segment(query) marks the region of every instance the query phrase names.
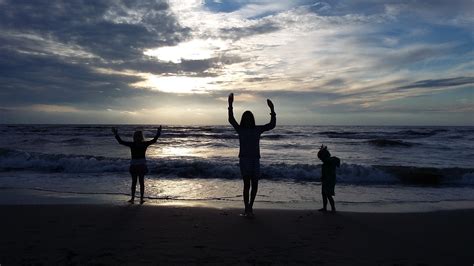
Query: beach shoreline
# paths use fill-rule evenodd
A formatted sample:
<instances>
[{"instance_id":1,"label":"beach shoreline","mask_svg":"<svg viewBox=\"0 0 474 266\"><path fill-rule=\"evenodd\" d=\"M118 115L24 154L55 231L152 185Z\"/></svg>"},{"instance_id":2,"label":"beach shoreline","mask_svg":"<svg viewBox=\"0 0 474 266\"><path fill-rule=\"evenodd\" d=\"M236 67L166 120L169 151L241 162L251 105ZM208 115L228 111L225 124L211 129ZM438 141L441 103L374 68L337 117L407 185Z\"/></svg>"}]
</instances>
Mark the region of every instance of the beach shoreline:
<instances>
[{"instance_id":1,"label":"beach shoreline","mask_svg":"<svg viewBox=\"0 0 474 266\"><path fill-rule=\"evenodd\" d=\"M70 191L59 191L54 189L34 188L8 187L0 187L0 205L96 205L129 206L128 201L130 197L127 193L105 193L101 192L97 193ZM459 210L474 210L474 201L470 200L424 201L424 202L353 202L341 201L336 197L336 203L338 210L345 212L372 213L414 213ZM212 200L208 199L178 199L163 197L150 197L145 195L146 206L196 207L202 208L225 209L234 209L241 210L243 206L241 195L233 197L216 199ZM322 207L321 202L307 201L274 201L258 196L254 208L261 209L313 211Z\"/></svg>"},{"instance_id":2,"label":"beach shoreline","mask_svg":"<svg viewBox=\"0 0 474 266\"><path fill-rule=\"evenodd\" d=\"M191 207L136 205L113 205L107 204L81 205L1 205L0 264L5 265L30 264L58 264L65 265L104 264L108 265L189 264L294 264L329 265L471 265L474 261L472 246L474 210L461 210L418 213L367 213L339 212L335 214L326 214L311 210L256 209L256 219L248 219L239 216L240 210Z\"/></svg>"}]
</instances>

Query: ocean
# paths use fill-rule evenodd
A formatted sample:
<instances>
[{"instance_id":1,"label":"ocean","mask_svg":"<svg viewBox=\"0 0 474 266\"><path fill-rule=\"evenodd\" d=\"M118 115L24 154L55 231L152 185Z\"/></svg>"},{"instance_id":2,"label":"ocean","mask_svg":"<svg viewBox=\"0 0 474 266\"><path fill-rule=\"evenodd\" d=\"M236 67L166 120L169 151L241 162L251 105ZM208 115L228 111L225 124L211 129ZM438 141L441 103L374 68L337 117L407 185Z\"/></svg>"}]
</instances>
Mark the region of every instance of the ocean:
<instances>
[{"instance_id":1,"label":"ocean","mask_svg":"<svg viewBox=\"0 0 474 266\"><path fill-rule=\"evenodd\" d=\"M321 207L320 184L320 162L316 155L321 144L327 145L332 155L340 158L343 165L337 170L336 205L345 210L413 211L466 207L474 207L474 127L343 126L278 126L274 130L261 135L261 181L255 207L277 208L317 208ZM112 125L0 125L0 188L4 191L42 191L54 196L62 195L85 198L114 195L125 198L129 192L130 180L128 169L130 157L129 148L119 145L114 138L111 129ZM149 173L146 177L146 195L151 203L164 204L208 204L218 206L241 207L242 186L238 164L238 136L230 125L218 126L163 126L162 134L157 143L149 147L147 154ZM156 125L116 125L122 138L130 141L134 130L143 130L146 138L154 137Z\"/></svg>"}]
</instances>

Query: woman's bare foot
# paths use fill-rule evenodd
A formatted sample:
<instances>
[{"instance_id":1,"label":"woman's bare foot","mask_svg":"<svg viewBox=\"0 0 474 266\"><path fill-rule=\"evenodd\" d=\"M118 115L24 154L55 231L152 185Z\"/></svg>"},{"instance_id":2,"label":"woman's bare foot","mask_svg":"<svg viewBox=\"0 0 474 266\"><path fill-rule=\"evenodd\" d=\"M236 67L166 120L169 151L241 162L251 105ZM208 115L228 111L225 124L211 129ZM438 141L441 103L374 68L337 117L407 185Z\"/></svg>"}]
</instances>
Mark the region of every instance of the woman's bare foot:
<instances>
[{"instance_id":1,"label":"woman's bare foot","mask_svg":"<svg viewBox=\"0 0 474 266\"><path fill-rule=\"evenodd\" d=\"M128 202L131 204L134 204L134 199L130 199Z\"/></svg>"},{"instance_id":2,"label":"woman's bare foot","mask_svg":"<svg viewBox=\"0 0 474 266\"><path fill-rule=\"evenodd\" d=\"M145 204L145 200L141 199L140 202L141 206L144 202Z\"/></svg>"}]
</instances>

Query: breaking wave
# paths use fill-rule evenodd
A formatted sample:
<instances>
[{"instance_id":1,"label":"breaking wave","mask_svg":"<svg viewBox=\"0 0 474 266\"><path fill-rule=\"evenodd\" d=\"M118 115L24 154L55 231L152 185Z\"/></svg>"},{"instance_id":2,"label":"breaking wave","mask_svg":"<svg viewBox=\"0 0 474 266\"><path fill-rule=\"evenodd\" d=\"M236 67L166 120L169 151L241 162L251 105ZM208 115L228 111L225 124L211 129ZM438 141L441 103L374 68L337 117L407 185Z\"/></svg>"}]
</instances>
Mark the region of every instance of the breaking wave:
<instances>
[{"instance_id":1,"label":"breaking wave","mask_svg":"<svg viewBox=\"0 0 474 266\"><path fill-rule=\"evenodd\" d=\"M436 168L401 166L390 166L347 164L343 163L337 171L337 180L342 183L357 184L363 183L380 184L388 183L419 184L441 184L474 185L474 169L458 168ZM97 156L52 154L28 152L0 148L0 171L30 171L76 173L103 173L124 172L128 171L129 160L125 159ZM207 178L240 179L240 172L238 164L234 161L211 160L201 159L167 159L160 158L147 160L151 176L162 178ZM321 168L319 164L293 164L280 163L276 164L261 164L262 179L281 179L297 181L320 181Z\"/></svg>"}]
</instances>

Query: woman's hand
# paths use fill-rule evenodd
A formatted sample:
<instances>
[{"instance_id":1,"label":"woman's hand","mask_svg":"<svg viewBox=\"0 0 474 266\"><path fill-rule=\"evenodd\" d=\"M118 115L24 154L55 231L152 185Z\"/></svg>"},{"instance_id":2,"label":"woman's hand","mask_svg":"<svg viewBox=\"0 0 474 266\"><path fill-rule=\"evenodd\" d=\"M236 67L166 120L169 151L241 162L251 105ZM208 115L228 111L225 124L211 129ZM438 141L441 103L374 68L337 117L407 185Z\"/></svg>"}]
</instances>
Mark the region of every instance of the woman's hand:
<instances>
[{"instance_id":1,"label":"woman's hand","mask_svg":"<svg viewBox=\"0 0 474 266\"><path fill-rule=\"evenodd\" d=\"M230 93L228 97L228 101L229 107L233 107L232 106L234 100L234 96L233 93Z\"/></svg>"},{"instance_id":2,"label":"woman's hand","mask_svg":"<svg viewBox=\"0 0 474 266\"><path fill-rule=\"evenodd\" d=\"M114 127L113 126L111 130L115 136L116 135L118 134L118 130Z\"/></svg>"},{"instance_id":3,"label":"woman's hand","mask_svg":"<svg viewBox=\"0 0 474 266\"><path fill-rule=\"evenodd\" d=\"M274 106L271 100L269 99L267 99L267 104L269 107L272 113L274 113Z\"/></svg>"}]
</instances>

